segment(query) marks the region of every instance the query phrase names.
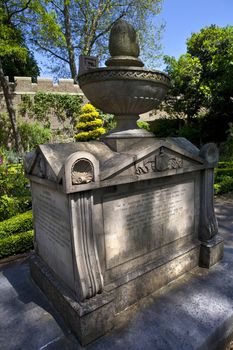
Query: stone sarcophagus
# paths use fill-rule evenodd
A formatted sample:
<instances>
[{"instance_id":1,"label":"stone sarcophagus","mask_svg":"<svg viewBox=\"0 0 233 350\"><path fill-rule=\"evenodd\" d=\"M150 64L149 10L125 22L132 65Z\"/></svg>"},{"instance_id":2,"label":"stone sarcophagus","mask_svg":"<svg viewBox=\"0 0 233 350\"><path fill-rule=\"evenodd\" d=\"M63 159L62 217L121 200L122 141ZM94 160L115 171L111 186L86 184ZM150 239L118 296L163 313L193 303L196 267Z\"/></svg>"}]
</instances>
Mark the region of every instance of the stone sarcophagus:
<instances>
[{"instance_id":1,"label":"stone sarcophagus","mask_svg":"<svg viewBox=\"0 0 233 350\"><path fill-rule=\"evenodd\" d=\"M118 313L196 266L210 267L222 258L223 242L219 235L213 207L213 169L218 160L218 153L214 144L207 144L200 150L183 138L170 138L162 140L151 138L122 141L121 150L115 151L105 142L94 141L90 142L65 144L51 144L39 146L37 150L27 155L25 162L26 172L31 182L35 236L35 255L31 261L31 272L34 279L61 313L68 324L78 336L82 344L86 344L105 333L115 325Z\"/></svg>"}]
</instances>

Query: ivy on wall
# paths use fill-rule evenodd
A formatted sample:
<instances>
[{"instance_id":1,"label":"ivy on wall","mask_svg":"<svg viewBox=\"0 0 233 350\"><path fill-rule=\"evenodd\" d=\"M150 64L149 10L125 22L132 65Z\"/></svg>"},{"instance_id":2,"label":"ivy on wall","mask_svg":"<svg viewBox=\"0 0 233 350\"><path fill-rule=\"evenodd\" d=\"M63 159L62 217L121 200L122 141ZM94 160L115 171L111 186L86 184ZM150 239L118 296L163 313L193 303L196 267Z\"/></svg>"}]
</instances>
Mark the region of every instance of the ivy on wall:
<instances>
[{"instance_id":1,"label":"ivy on wall","mask_svg":"<svg viewBox=\"0 0 233 350\"><path fill-rule=\"evenodd\" d=\"M75 124L77 117L80 113L82 101L82 97L81 96L66 94L52 93L38 92L32 97L26 94L21 96L21 102L19 106L18 111L19 116L32 118L44 123L46 127L50 125L50 119L51 115L55 115L61 123L67 118L71 118L72 124Z\"/></svg>"}]
</instances>

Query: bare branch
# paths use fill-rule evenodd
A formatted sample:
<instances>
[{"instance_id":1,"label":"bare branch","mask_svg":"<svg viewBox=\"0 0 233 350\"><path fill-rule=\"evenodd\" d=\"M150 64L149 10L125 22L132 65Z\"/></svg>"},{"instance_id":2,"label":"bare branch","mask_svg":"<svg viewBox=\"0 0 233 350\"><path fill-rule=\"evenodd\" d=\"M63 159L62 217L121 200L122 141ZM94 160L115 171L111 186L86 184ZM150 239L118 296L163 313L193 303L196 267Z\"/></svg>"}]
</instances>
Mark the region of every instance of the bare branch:
<instances>
[{"instance_id":1,"label":"bare branch","mask_svg":"<svg viewBox=\"0 0 233 350\"><path fill-rule=\"evenodd\" d=\"M28 0L24 7L11 13L10 15L9 13L8 20L10 21L12 17L16 14L20 13L26 10L28 7L31 1L32 0Z\"/></svg>"},{"instance_id":2,"label":"bare branch","mask_svg":"<svg viewBox=\"0 0 233 350\"><path fill-rule=\"evenodd\" d=\"M58 6L56 2L57 1L50 0L51 4L53 4L53 6L57 9L62 13L63 13L63 9Z\"/></svg>"},{"instance_id":3,"label":"bare branch","mask_svg":"<svg viewBox=\"0 0 233 350\"><path fill-rule=\"evenodd\" d=\"M93 38L90 44L90 48L92 48L94 44L98 39L99 38L108 32L109 32L112 27L119 19L123 18L126 14L126 12L122 12L120 16L114 21L104 30L102 31L97 35Z\"/></svg>"},{"instance_id":4,"label":"bare branch","mask_svg":"<svg viewBox=\"0 0 233 350\"><path fill-rule=\"evenodd\" d=\"M48 52L55 57L69 64L69 60L61 56L54 52L50 49L47 47L45 47L36 40L34 40L35 44L42 50Z\"/></svg>"}]
</instances>

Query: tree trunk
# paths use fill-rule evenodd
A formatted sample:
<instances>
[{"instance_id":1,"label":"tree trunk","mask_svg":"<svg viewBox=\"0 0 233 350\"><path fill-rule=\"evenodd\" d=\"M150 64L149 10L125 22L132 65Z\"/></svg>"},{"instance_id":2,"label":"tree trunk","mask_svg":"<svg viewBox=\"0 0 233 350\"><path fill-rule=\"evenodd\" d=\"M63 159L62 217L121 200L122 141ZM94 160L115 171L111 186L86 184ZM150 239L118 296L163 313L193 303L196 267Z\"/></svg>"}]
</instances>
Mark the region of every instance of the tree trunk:
<instances>
[{"instance_id":1,"label":"tree trunk","mask_svg":"<svg viewBox=\"0 0 233 350\"><path fill-rule=\"evenodd\" d=\"M64 1L64 10L63 10L65 22L65 36L67 47L69 59L69 64L72 78L73 78L76 83L77 80L77 70L75 60L74 48L72 44L71 26L70 21L69 7L68 6L67 1Z\"/></svg>"},{"instance_id":2,"label":"tree trunk","mask_svg":"<svg viewBox=\"0 0 233 350\"><path fill-rule=\"evenodd\" d=\"M0 84L3 90L4 97L5 99L6 105L10 120L12 128L13 135L15 144L14 147L16 152L20 152L20 136L18 132L17 124L16 119L16 113L13 105L12 98L9 88L8 82L5 76L3 71L1 59L0 60Z\"/></svg>"}]
</instances>

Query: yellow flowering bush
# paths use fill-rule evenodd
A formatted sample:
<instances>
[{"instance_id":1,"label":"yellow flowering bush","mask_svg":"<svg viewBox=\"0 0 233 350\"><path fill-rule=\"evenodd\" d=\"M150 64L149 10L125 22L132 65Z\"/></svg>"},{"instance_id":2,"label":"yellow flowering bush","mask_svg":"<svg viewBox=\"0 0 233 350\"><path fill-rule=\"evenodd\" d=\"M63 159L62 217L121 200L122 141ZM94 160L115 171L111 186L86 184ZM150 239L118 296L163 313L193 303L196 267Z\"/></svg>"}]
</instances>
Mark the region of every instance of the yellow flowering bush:
<instances>
[{"instance_id":1,"label":"yellow flowering bush","mask_svg":"<svg viewBox=\"0 0 233 350\"><path fill-rule=\"evenodd\" d=\"M77 141L87 141L89 140L98 138L100 135L105 133L106 131L103 127L103 122L94 106L89 103L88 103L81 108L81 113L79 117L79 120L76 126L76 130L77 130L75 137Z\"/></svg>"}]
</instances>

